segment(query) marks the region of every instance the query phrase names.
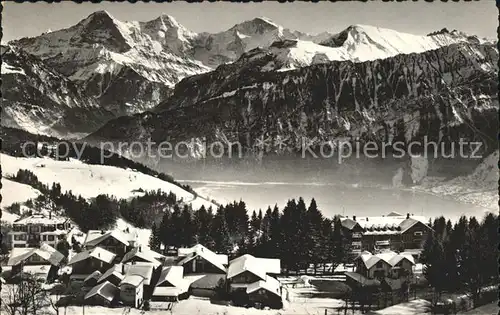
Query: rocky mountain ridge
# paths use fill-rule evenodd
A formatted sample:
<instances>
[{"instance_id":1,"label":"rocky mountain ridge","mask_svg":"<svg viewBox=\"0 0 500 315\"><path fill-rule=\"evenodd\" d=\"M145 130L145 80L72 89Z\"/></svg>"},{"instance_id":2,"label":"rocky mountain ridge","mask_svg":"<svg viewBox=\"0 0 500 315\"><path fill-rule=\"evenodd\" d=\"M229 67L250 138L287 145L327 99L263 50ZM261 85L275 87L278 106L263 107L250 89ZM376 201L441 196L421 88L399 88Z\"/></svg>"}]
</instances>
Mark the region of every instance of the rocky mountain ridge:
<instances>
[{"instance_id":1,"label":"rocky mountain ridge","mask_svg":"<svg viewBox=\"0 0 500 315\"><path fill-rule=\"evenodd\" d=\"M169 100L159 105L156 112L137 115L112 121L88 138L115 140L132 139L142 141L151 140L155 142L188 140L192 138L242 143L247 150L255 150L256 139L269 139L268 152L277 152L283 148L283 139L287 139L285 149L300 150L303 138L314 139L314 145L341 139L386 142L400 141L407 143L427 137L429 141L444 142L447 146L461 138L484 143L483 149L489 151L496 142L498 103L496 83L497 74L498 50L493 44L458 43L421 53L402 54L389 58L363 62L341 61L314 64L287 71L275 71L282 68L276 48L288 49L288 45L295 45L297 41L285 41L266 49L256 49L244 54L235 63L219 66L215 71L186 78L177 84Z\"/></svg>"}]
</instances>

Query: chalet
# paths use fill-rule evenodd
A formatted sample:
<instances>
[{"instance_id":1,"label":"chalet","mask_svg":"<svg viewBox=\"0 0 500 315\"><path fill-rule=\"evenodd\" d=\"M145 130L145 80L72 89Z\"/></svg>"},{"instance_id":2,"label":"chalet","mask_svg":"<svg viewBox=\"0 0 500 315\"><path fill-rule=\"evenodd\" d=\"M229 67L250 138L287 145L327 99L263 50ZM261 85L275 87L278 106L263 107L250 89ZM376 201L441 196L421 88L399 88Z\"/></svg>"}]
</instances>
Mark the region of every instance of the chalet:
<instances>
[{"instance_id":1,"label":"chalet","mask_svg":"<svg viewBox=\"0 0 500 315\"><path fill-rule=\"evenodd\" d=\"M124 277L124 266L121 264L116 264L112 266L97 280L98 285L99 284L105 282L109 282L116 286L119 286Z\"/></svg>"},{"instance_id":2,"label":"chalet","mask_svg":"<svg viewBox=\"0 0 500 315\"><path fill-rule=\"evenodd\" d=\"M222 274L226 274L227 256L225 255L218 255L202 245L198 244L190 248L180 248L178 251L178 255L180 259L177 264L179 266L183 266L184 275L189 274L203 273Z\"/></svg>"},{"instance_id":3,"label":"chalet","mask_svg":"<svg viewBox=\"0 0 500 315\"><path fill-rule=\"evenodd\" d=\"M428 234L432 229L425 223L425 217L409 215L403 216L395 212L390 212L387 216L371 217L364 217L360 218L355 216L351 218L341 218L343 235L351 239L351 249L354 254L358 254L364 250L372 251L391 250L404 251L408 250L413 252L417 257Z\"/></svg>"},{"instance_id":4,"label":"chalet","mask_svg":"<svg viewBox=\"0 0 500 315\"><path fill-rule=\"evenodd\" d=\"M228 290L233 301L238 305L246 305L249 303L259 303L276 308L281 308L281 286L279 281L267 274L279 274L281 270L280 261L279 259L258 258L251 255L246 254L230 261L227 274Z\"/></svg>"},{"instance_id":5,"label":"chalet","mask_svg":"<svg viewBox=\"0 0 500 315\"><path fill-rule=\"evenodd\" d=\"M68 266L72 267L72 272L71 279L78 279L83 280L95 271L98 270L104 272L109 269L112 265L112 263L116 256L114 253L110 252L105 249L99 247L95 247L95 248L83 251L73 256L69 261Z\"/></svg>"},{"instance_id":6,"label":"chalet","mask_svg":"<svg viewBox=\"0 0 500 315\"><path fill-rule=\"evenodd\" d=\"M400 278L405 278L412 274L412 268L415 263L413 256L404 254L398 254L391 251L380 253L374 255L368 252L364 252L355 259L356 272L370 279L375 279L391 278L395 279Z\"/></svg>"},{"instance_id":7,"label":"chalet","mask_svg":"<svg viewBox=\"0 0 500 315\"><path fill-rule=\"evenodd\" d=\"M277 309L281 309L283 307L281 286L280 281L270 276L266 275L265 280L260 280L255 282L251 284L246 288L246 292L248 296L249 301L254 304L258 303L263 306L267 306L271 308Z\"/></svg>"},{"instance_id":8,"label":"chalet","mask_svg":"<svg viewBox=\"0 0 500 315\"><path fill-rule=\"evenodd\" d=\"M143 305L144 297L144 278L139 275L126 275L120 283L119 285L120 295L120 299L124 305L131 306L137 308Z\"/></svg>"},{"instance_id":9,"label":"chalet","mask_svg":"<svg viewBox=\"0 0 500 315\"><path fill-rule=\"evenodd\" d=\"M56 247L57 242L66 235L69 229L71 229L71 224L69 220L65 218L54 216L49 213L48 215L42 214L36 214L14 221L12 225L12 231L9 232L10 239L13 248L24 247L39 247L41 242L51 245L52 247Z\"/></svg>"},{"instance_id":10,"label":"chalet","mask_svg":"<svg viewBox=\"0 0 500 315\"><path fill-rule=\"evenodd\" d=\"M97 285L90 290L84 297L85 303L87 305L111 306L116 304L118 299L117 298L119 291L117 287L109 282L104 282Z\"/></svg>"},{"instance_id":11,"label":"chalet","mask_svg":"<svg viewBox=\"0 0 500 315\"><path fill-rule=\"evenodd\" d=\"M260 281L265 281L267 274L279 274L281 271L280 260L278 259L259 258L246 254L230 261L227 274L227 279L230 284L230 291L244 288L245 289L251 284Z\"/></svg>"},{"instance_id":12,"label":"chalet","mask_svg":"<svg viewBox=\"0 0 500 315\"><path fill-rule=\"evenodd\" d=\"M162 271L152 295L152 301L177 301L188 297L189 282L183 276L183 266L171 266L169 267L165 267Z\"/></svg>"},{"instance_id":13,"label":"chalet","mask_svg":"<svg viewBox=\"0 0 500 315\"><path fill-rule=\"evenodd\" d=\"M49 245L44 243L38 248L13 248L10 255L7 265L11 266L28 265L50 265L59 266L63 259L64 259L64 255Z\"/></svg>"},{"instance_id":14,"label":"chalet","mask_svg":"<svg viewBox=\"0 0 500 315\"><path fill-rule=\"evenodd\" d=\"M144 249L140 246L132 249L126 253L121 262L124 263L129 263L140 262L151 263L155 268L162 265L161 259L162 260L166 257L149 249Z\"/></svg>"},{"instance_id":15,"label":"chalet","mask_svg":"<svg viewBox=\"0 0 500 315\"><path fill-rule=\"evenodd\" d=\"M117 259L121 260L127 252L136 246L137 238L137 234L126 231L115 230L109 231L100 231L92 230L87 233L83 246L86 249L92 249L96 247L100 247L105 249L115 254Z\"/></svg>"}]
</instances>

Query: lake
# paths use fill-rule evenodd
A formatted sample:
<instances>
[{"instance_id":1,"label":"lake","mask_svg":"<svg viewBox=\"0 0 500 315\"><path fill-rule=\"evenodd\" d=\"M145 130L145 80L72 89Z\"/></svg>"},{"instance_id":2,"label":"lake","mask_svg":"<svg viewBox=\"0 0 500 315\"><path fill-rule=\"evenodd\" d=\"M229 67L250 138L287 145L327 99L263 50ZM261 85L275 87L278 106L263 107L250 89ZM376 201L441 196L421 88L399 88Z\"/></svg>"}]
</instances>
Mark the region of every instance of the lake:
<instances>
[{"instance_id":1,"label":"lake","mask_svg":"<svg viewBox=\"0 0 500 315\"><path fill-rule=\"evenodd\" d=\"M355 184L320 183L248 182L183 180L179 182L190 184L200 195L216 200L221 203L226 203L236 200L244 200L249 211L261 209L265 211L269 205L278 204L281 210L289 199L303 197L308 205L311 198L315 198L319 208L325 216L330 217L339 214L350 216L379 216L394 211L404 214L422 215L428 218L433 218L442 215L453 221L457 220L461 215L472 216L482 219L487 209L477 206L458 202L453 199L415 191L380 187L361 187Z\"/></svg>"}]
</instances>

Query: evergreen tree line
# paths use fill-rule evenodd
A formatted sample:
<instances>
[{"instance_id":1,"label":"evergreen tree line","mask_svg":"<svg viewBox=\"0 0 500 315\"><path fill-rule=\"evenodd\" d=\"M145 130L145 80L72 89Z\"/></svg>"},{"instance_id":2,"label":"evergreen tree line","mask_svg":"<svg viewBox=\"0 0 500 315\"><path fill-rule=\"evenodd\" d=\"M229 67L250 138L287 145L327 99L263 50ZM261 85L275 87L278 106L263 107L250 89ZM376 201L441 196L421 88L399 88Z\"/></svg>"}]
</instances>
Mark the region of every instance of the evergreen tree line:
<instances>
[{"instance_id":1,"label":"evergreen tree line","mask_svg":"<svg viewBox=\"0 0 500 315\"><path fill-rule=\"evenodd\" d=\"M341 232L341 223L339 217L329 219L324 217L313 198L307 208L303 198L288 200L285 207L281 210L276 205L272 210L270 206L266 211L253 211L251 217L248 216L245 203L241 201L218 207L214 213L212 208L207 209L203 206L198 210L194 211L187 207L181 208L176 204L171 212L165 212L161 221L158 225L153 225L150 243L151 248L159 250L162 245L175 248L186 247L199 243L218 253L234 256L248 253L259 257L270 258L280 258L283 267L287 270L298 270L306 268L312 263L315 269L321 264L331 263L333 268L346 260L349 249L350 240L346 239Z\"/></svg>"},{"instance_id":2,"label":"evergreen tree line","mask_svg":"<svg viewBox=\"0 0 500 315\"><path fill-rule=\"evenodd\" d=\"M458 292L465 289L470 293L475 305L479 301L482 288L489 285L498 285L499 278L498 273L498 240L499 216L489 212L480 223L474 216L469 218L462 216L454 226L443 217L435 219L432 225L434 232L430 233L424 244L421 260L424 265L424 275L439 297L443 291Z\"/></svg>"},{"instance_id":3,"label":"evergreen tree line","mask_svg":"<svg viewBox=\"0 0 500 315\"><path fill-rule=\"evenodd\" d=\"M63 213L79 226L82 231L87 231L91 229L106 229L114 225L119 216L140 228L151 228L157 217L161 217L165 210L170 208L175 205L183 202L182 198L178 200L175 194L171 192L167 194L161 190L141 192L144 194L128 199L119 199L106 195L98 195L96 198L86 199L79 195L75 195L70 191L62 192L61 187L59 183L54 183L50 186L40 182L34 173L28 170L19 170L17 174L9 179L17 182L29 185L43 193L33 200L28 200L24 203L28 208L36 210L48 209L56 213Z\"/></svg>"}]
</instances>

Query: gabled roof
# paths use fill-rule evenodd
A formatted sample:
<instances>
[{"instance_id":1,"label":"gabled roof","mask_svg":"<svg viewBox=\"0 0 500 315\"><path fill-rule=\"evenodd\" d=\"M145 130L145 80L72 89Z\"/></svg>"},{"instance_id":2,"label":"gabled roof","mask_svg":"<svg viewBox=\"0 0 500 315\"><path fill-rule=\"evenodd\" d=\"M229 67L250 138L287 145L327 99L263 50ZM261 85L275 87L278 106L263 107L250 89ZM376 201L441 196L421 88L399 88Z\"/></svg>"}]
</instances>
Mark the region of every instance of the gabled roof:
<instances>
[{"instance_id":1,"label":"gabled roof","mask_svg":"<svg viewBox=\"0 0 500 315\"><path fill-rule=\"evenodd\" d=\"M95 248L83 251L79 253L72 257L68 265L71 265L76 263L90 258L94 258L102 261L107 263L111 263L114 259L116 256L115 254L108 251L100 247L95 247Z\"/></svg>"},{"instance_id":2,"label":"gabled roof","mask_svg":"<svg viewBox=\"0 0 500 315\"><path fill-rule=\"evenodd\" d=\"M119 285L120 287L124 284L133 285L131 286L137 287L144 282L144 278L142 276L138 275L126 275L120 283Z\"/></svg>"},{"instance_id":3,"label":"gabled roof","mask_svg":"<svg viewBox=\"0 0 500 315\"><path fill-rule=\"evenodd\" d=\"M223 265L227 265L228 263L228 256L224 254L217 254L211 251L207 248L201 244L197 244L189 248L179 248L178 251L178 256L180 257L184 257L189 256L194 253L205 252L209 252L210 255L214 254L213 255L213 259L218 261L219 263Z\"/></svg>"},{"instance_id":4,"label":"gabled roof","mask_svg":"<svg viewBox=\"0 0 500 315\"><path fill-rule=\"evenodd\" d=\"M137 257L141 259L151 263L156 267L157 267L163 264L154 257L157 257L162 254L159 254L155 252L148 249L143 249L140 247L136 247L126 253L121 262L123 263L127 263L128 262L135 257Z\"/></svg>"},{"instance_id":5,"label":"gabled roof","mask_svg":"<svg viewBox=\"0 0 500 315\"><path fill-rule=\"evenodd\" d=\"M372 286L376 286L380 285L380 281L376 279L369 279L358 273L352 272L345 272L346 277L347 277L353 280L363 287Z\"/></svg>"},{"instance_id":6,"label":"gabled roof","mask_svg":"<svg viewBox=\"0 0 500 315\"><path fill-rule=\"evenodd\" d=\"M93 287L85 296L85 299L88 299L96 295L98 295L111 302L115 297L118 294L119 290L116 286L111 283L107 281Z\"/></svg>"},{"instance_id":7,"label":"gabled roof","mask_svg":"<svg viewBox=\"0 0 500 315\"><path fill-rule=\"evenodd\" d=\"M145 279L144 280L144 285L150 285L152 276L153 275L154 265L150 263L140 263L128 264L128 263L123 265L124 267L126 277L127 276L132 275L136 275L140 276Z\"/></svg>"},{"instance_id":8,"label":"gabled roof","mask_svg":"<svg viewBox=\"0 0 500 315\"><path fill-rule=\"evenodd\" d=\"M84 279L84 282L86 282L92 279L95 279L97 282L98 280L102 275L102 273L100 271L96 270Z\"/></svg>"},{"instance_id":9,"label":"gabled roof","mask_svg":"<svg viewBox=\"0 0 500 315\"><path fill-rule=\"evenodd\" d=\"M125 233L118 230L113 230L104 233L100 232L100 235L95 233L95 231L91 232L91 231L88 232L87 237L85 241L84 246L90 246L92 247L97 246L102 242L107 239L111 237L118 241L126 246L130 244L131 237Z\"/></svg>"},{"instance_id":10,"label":"gabled roof","mask_svg":"<svg viewBox=\"0 0 500 315\"><path fill-rule=\"evenodd\" d=\"M119 279L121 280L119 281L123 280L124 276L122 273L122 268L123 268L122 264L118 264L114 265L110 268L98 279L98 283L100 283L106 281L110 276L114 276Z\"/></svg>"},{"instance_id":11,"label":"gabled roof","mask_svg":"<svg viewBox=\"0 0 500 315\"><path fill-rule=\"evenodd\" d=\"M167 282L172 286L177 287L183 287L186 283L186 282L183 278L183 266L172 266L168 267L165 267L162 271L159 279L157 283L157 287L158 286Z\"/></svg>"},{"instance_id":12,"label":"gabled roof","mask_svg":"<svg viewBox=\"0 0 500 315\"><path fill-rule=\"evenodd\" d=\"M403 214L393 211L388 214L386 215L389 216L403 216Z\"/></svg>"},{"instance_id":13,"label":"gabled roof","mask_svg":"<svg viewBox=\"0 0 500 315\"><path fill-rule=\"evenodd\" d=\"M359 223L353 220L348 218L343 218L345 219L341 219L341 225L346 228L350 230L351 230L357 225L359 225Z\"/></svg>"},{"instance_id":14,"label":"gabled roof","mask_svg":"<svg viewBox=\"0 0 500 315\"><path fill-rule=\"evenodd\" d=\"M23 250L12 250L11 255L8 261L8 266L14 266L19 264L26 260L33 255L37 255L46 261L53 265L58 266L63 259L64 259L64 255L49 245L44 242L39 248L35 248L27 249L23 248Z\"/></svg>"},{"instance_id":15,"label":"gabled roof","mask_svg":"<svg viewBox=\"0 0 500 315\"><path fill-rule=\"evenodd\" d=\"M388 264L392 267L394 266L402 260L406 259L412 264L416 264L412 255L406 254L398 254L392 251L383 252L378 254L374 255L368 252L364 251L355 260L361 259L364 263L367 269L371 268L376 264L381 261Z\"/></svg>"},{"instance_id":16,"label":"gabled roof","mask_svg":"<svg viewBox=\"0 0 500 315\"><path fill-rule=\"evenodd\" d=\"M13 222L13 225L19 225L38 224L43 225L62 224L68 221L68 219L66 218L52 215L52 216L47 215L43 214L33 214L33 215L23 218L21 218Z\"/></svg>"},{"instance_id":17,"label":"gabled roof","mask_svg":"<svg viewBox=\"0 0 500 315\"><path fill-rule=\"evenodd\" d=\"M420 222L425 225L425 217L421 216L411 216L407 220L407 216L399 215L395 212L391 212L388 216L356 217L356 221L348 218L341 218L342 225L350 229L354 227L356 223L360 225L365 231L365 233L376 234L398 234L402 233L412 226L418 222Z\"/></svg>"},{"instance_id":18,"label":"gabled roof","mask_svg":"<svg viewBox=\"0 0 500 315\"><path fill-rule=\"evenodd\" d=\"M241 256L230 261L227 278L229 279L242 273L246 271L250 272L258 277L264 281L267 273L279 274L281 271L280 260L278 259L258 258L248 254L246 254Z\"/></svg>"},{"instance_id":19,"label":"gabled roof","mask_svg":"<svg viewBox=\"0 0 500 315\"><path fill-rule=\"evenodd\" d=\"M246 290L247 294L253 293L254 292L260 289L263 289L269 292L278 296L279 297L281 297L280 287L281 287L279 280L276 279L272 277L266 275L265 280L261 280L253 283L248 286Z\"/></svg>"},{"instance_id":20,"label":"gabled roof","mask_svg":"<svg viewBox=\"0 0 500 315\"><path fill-rule=\"evenodd\" d=\"M221 261L222 260L221 256L220 256L203 246L199 244L191 248L192 249L190 253L179 262L178 261L178 265L183 265L188 262L197 257L201 257L212 264L214 266L221 270L221 271L226 272L226 269ZM227 255L226 257L226 262L227 260Z\"/></svg>"}]
</instances>

